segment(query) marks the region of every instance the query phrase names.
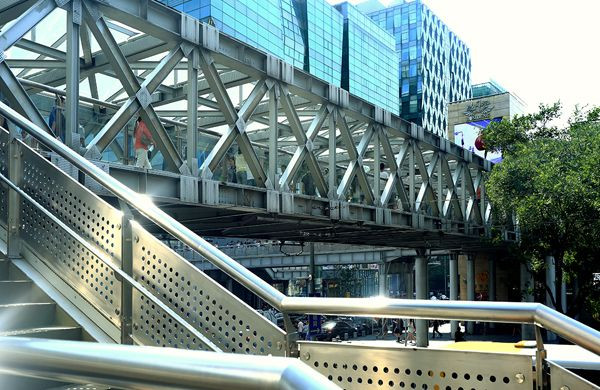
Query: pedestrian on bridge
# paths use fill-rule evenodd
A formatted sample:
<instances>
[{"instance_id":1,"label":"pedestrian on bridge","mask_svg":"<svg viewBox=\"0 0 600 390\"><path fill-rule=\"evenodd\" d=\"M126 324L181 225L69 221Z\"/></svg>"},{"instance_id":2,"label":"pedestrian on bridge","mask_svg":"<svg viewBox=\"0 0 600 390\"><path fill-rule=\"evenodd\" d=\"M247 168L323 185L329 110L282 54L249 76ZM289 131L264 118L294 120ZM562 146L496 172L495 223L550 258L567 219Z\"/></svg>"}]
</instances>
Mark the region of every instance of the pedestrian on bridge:
<instances>
[{"instance_id":1,"label":"pedestrian on bridge","mask_svg":"<svg viewBox=\"0 0 600 390\"><path fill-rule=\"evenodd\" d=\"M135 166L146 169L152 169L148 156L148 152L149 148L154 142L152 136L141 116L137 118L136 123L134 130L134 147L136 155L136 161Z\"/></svg>"}]
</instances>

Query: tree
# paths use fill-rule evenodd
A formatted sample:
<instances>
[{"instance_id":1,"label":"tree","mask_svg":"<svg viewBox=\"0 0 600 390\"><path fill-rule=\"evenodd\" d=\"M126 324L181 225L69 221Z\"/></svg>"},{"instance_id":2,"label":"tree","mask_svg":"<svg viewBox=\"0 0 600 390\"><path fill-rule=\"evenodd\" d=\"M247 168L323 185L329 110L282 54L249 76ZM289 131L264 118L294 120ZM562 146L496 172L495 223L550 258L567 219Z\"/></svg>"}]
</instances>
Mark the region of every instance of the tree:
<instances>
[{"instance_id":1,"label":"tree","mask_svg":"<svg viewBox=\"0 0 600 390\"><path fill-rule=\"evenodd\" d=\"M486 186L497 215L506 217L515 212L521 232L521 238L516 247L516 252L522 261L526 261L532 271L540 275L545 265L545 257L551 255L555 259L557 280L577 284L573 304L567 311L572 316L588 310L596 320L600 320L600 286L594 282L594 273L600 272L600 208L600 107L585 111L577 109L565 126L556 126L560 113L560 103L549 106L540 105L539 113L517 116L513 119L491 124L482 134L487 150L502 151L503 162L493 167ZM542 284L550 296L555 307L561 308L561 282L556 285L556 295L551 294L548 285Z\"/></svg>"}]
</instances>

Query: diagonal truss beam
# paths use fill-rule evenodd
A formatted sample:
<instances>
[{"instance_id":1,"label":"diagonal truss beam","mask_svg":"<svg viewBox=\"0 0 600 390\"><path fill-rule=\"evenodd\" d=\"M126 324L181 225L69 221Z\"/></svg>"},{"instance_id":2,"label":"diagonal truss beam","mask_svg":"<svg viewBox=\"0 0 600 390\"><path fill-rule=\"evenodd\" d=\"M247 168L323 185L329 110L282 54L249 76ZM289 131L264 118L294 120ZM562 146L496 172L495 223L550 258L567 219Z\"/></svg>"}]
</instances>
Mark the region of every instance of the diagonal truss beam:
<instances>
[{"instance_id":1,"label":"diagonal truss beam","mask_svg":"<svg viewBox=\"0 0 600 390\"><path fill-rule=\"evenodd\" d=\"M158 148L162 153L168 168L183 173L189 173L186 165L173 144L159 118L150 103L151 95L176 65L184 56L183 51L179 45L165 56L158 66L141 85L128 64L127 60L109 29L104 19L98 12L95 6L85 1L85 21L93 35L112 65L117 76L126 92L130 96L126 103L119 109L117 113L94 138L87 148L86 154L94 148L103 151L114 139L118 133L131 118L141 109L140 113L143 119L148 125Z\"/></svg>"},{"instance_id":2,"label":"diagonal truss beam","mask_svg":"<svg viewBox=\"0 0 600 390\"><path fill-rule=\"evenodd\" d=\"M338 127L343 141L346 146L350 162L338 187L337 192L338 199L342 199L344 195L350 186L355 176L357 177L358 183L365 197L365 201L369 204L373 204L374 200L374 196L368 181L367 175L363 168L362 160L368 148L368 146L374 133L373 125L369 124L357 148L354 143L352 135L349 129L348 125L342 112L338 110Z\"/></svg>"},{"instance_id":3,"label":"diagonal truss beam","mask_svg":"<svg viewBox=\"0 0 600 390\"><path fill-rule=\"evenodd\" d=\"M477 223L481 224L483 221L483 217L479 205L479 200L477 200L477 194L476 187L469 168L467 164L463 164L463 170L464 180L467 184L463 190L471 194L467 203L465 214L468 221L474 213L474 215Z\"/></svg>"},{"instance_id":4,"label":"diagonal truss beam","mask_svg":"<svg viewBox=\"0 0 600 390\"><path fill-rule=\"evenodd\" d=\"M452 209L456 210L460 214L460 218L463 219L464 214L460 205L456 188L456 185L460 176L461 166L458 164L453 175L448 162L445 156L441 156L440 163L442 167L442 174L447 190L446 197L442 211L442 215L446 218L450 218Z\"/></svg>"},{"instance_id":5,"label":"diagonal truss beam","mask_svg":"<svg viewBox=\"0 0 600 390\"><path fill-rule=\"evenodd\" d=\"M0 53L4 52L11 47L36 25L56 8L56 2L53 0L40 0L33 6L12 22L7 24L0 32ZM0 57L4 57L1 53Z\"/></svg>"},{"instance_id":6,"label":"diagonal truss beam","mask_svg":"<svg viewBox=\"0 0 600 390\"><path fill-rule=\"evenodd\" d=\"M219 140L201 167L203 177L210 178L219 163L233 143L237 139L239 147L258 186L273 189L273 182L269 181L248 136L246 129L246 123L268 90L265 80L261 79L256 84L250 95L244 102L238 113L235 108L220 77L211 54L205 50L200 50L200 64L205 78L222 112L229 127L225 133Z\"/></svg>"},{"instance_id":7,"label":"diagonal truss beam","mask_svg":"<svg viewBox=\"0 0 600 390\"><path fill-rule=\"evenodd\" d=\"M34 123L51 134L53 133L36 107L8 65L6 64L4 52L10 48L30 30L55 9L56 3L52 0L40 0L35 5L24 12L21 16L4 26L0 32L0 90L8 99L12 107L16 108L17 111L27 117Z\"/></svg>"},{"instance_id":8,"label":"diagonal truss beam","mask_svg":"<svg viewBox=\"0 0 600 390\"><path fill-rule=\"evenodd\" d=\"M381 197L381 205L385 207L388 203L395 189L400 199L403 210L408 211L412 209L409 199L400 174L400 168L403 164L406 157L409 152L409 141L405 140L401 147L399 153L395 156L387 134L384 134L379 138L390 168L390 173Z\"/></svg>"},{"instance_id":9,"label":"diagonal truss beam","mask_svg":"<svg viewBox=\"0 0 600 390\"><path fill-rule=\"evenodd\" d=\"M422 208L424 203L428 204L433 210L434 215L439 216L439 211L434 193L430 182L431 174L437 163L437 156L435 154L428 168L426 165L423 157L423 153L418 144L414 141L413 146L413 152L415 156L415 160L418 167L422 182L415 203L415 212L419 212Z\"/></svg>"},{"instance_id":10,"label":"diagonal truss beam","mask_svg":"<svg viewBox=\"0 0 600 390\"><path fill-rule=\"evenodd\" d=\"M289 190L289 184L291 180L295 176L303 161L306 161L308 167L317 188L321 196L326 196L328 192L326 182L323 176L317 160L313 152L313 143L327 116L328 110L324 104L310 124L306 134L298 115L293 105L291 97L286 87L280 85L281 93L281 105L286 116L291 130L296 140L298 146L290 162L283 173L279 184L282 189Z\"/></svg>"}]
</instances>

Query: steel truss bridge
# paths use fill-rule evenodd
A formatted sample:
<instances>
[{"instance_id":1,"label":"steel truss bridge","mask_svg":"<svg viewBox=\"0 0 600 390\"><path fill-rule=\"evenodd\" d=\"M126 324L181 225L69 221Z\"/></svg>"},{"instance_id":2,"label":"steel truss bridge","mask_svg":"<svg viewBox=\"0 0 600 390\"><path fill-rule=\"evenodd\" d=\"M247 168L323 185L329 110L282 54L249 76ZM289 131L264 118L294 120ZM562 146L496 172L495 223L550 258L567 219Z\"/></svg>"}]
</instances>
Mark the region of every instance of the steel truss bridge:
<instances>
[{"instance_id":1,"label":"steel truss bridge","mask_svg":"<svg viewBox=\"0 0 600 390\"><path fill-rule=\"evenodd\" d=\"M218 33L212 28L155 2L126 0L66 0L8 1L0 3L0 87L9 104L0 101L0 112L9 122L0 132L0 382L7 388L52 388L77 383L126 388L213 388L346 389L379 388L585 389L598 388L547 356L541 332L542 327L596 354L600 354L600 333L543 305L530 303L341 298L287 297L195 233L202 229L185 226L162 209L165 201L169 212L211 208L223 213L264 210L274 218L346 223L352 219L394 239L404 235L415 241L417 273L426 268L427 249L479 242L489 230L492 217L483 181L487 163L464 150L260 52ZM139 112L151 130L170 173L130 171L149 180L163 176L173 178L179 189L171 198L137 193L101 162L91 162L74 149L74 133L85 109L109 108L108 120L91 129L83 154L90 158L108 148L119 154L118 133ZM418 349L299 341L291 314L309 314L416 318ZM531 324L536 330L536 349L531 355L427 349L427 318ZM284 316L285 328L280 329L154 237L155 229L192 249ZM214 175L232 143L237 143L256 181L256 188L219 183ZM35 101L37 95L49 92L66 94L66 143L56 140ZM193 146L211 120L219 137L197 174L194 152L183 153L169 126L185 135L185 143ZM310 172L319 196L297 196L288 190L304 164ZM254 191L263 194L262 205L233 204L221 195L236 187L239 195ZM35 26L51 22L51 30L61 29L61 19L67 34L46 45L41 34L30 32ZM362 166L384 162L391 174L384 184L372 179ZM99 100L107 76L119 79L123 92L114 91L112 99ZM185 99L189 113L159 116L161 106ZM356 178L365 203L354 205L343 200ZM231 98L232 88L252 84L251 91L237 103ZM178 66L188 71L188 82L165 81ZM325 205L295 215L300 199ZM91 97L79 95L80 80L87 79ZM291 156L279 178L276 168L282 155ZM34 53L34 59L14 57L17 48ZM395 190L401 209L386 208ZM423 237L436 231L438 244L429 246ZM266 169L256 150L269 150ZM417 285L416 297L425 298L426 290ZM94 193L109 192L111 204ZM136 67L151 67L137 75Z\"/></svg>"},{"instance_id":2,"label":"steel truss bridge","mask_svg":"<svg viewBox=\"0 0 600 390\"><path fill-rule=\"evenodd\" d=\"M217 29L157 3L132 1L91 3L75 2L76 12L52 14L58 3L70 9L70 2L9 1L0 18L2 24L19 15L17 22L5 35L1 51L12 54L0 63L0 90L14 108L50 133L40 106L50 107L52 103L34 103L53 94L66 96L66 127L72 129L81 123L86 141L84 154L92 159L109 150L120 163L103 164L103 169L135 190L153 196L171 214L202 235L318 241L419 248L468 249L484 247L481 238L489 237L492 224L492 210L485 191L485 175L491 169L489 162L443 138L430 133L282 61L220 33ZM164 171L147 171L127 166L131 121L139 114L148 125L164 163ZM240 150L256 183L252 186L235 184L223 177L230 150ZM69 28L55 40L28 30L42 31L58 19ZM66 133L66 144L79 146L79 134ZM295 193L304 176L314 190ZM197 149L201 143L208 149L199 168ZM385 163L387 180L378 176L380 163ZM505 238L513 239L512 227L503 227Z\"/></svg>"}]
</instances>

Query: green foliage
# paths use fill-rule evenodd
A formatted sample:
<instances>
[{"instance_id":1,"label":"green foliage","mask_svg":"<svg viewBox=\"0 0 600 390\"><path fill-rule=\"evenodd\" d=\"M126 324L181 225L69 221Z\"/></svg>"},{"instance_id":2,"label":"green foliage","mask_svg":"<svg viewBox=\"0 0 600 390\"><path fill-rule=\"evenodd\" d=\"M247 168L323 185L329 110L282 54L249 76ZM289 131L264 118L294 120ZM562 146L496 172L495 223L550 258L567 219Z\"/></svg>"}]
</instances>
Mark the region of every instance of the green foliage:
<instances>
[{"instance_id":1,"label":"green foliage","mask_svg":"<svg viewBox=\"0 0 600 390\"><path fill-rule=\"evenodd\" d=\"M497 215L506 217L515 213L519 223L521 235L518 252L523 261L528 261L531 270L539 273L543 271L545 256L554 255L557 265L557 277L573 282L577 281L580 292L593 295L575 297L575 310L580 310L584 304L591 313L600 314L598 291L592 280L592 273L600 271L596 260L600 254L600 107L585 111L578 109L569 120L567 126L562 128L555 125L560 116L560 103L549 106L541 106L538 113L516 117L512 120L492 124L482 133L487 149L503 152L504 161L496 165L489 176L487 190Z\"/></svg>"}]
</instances>

